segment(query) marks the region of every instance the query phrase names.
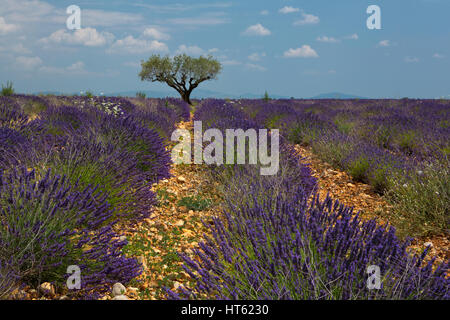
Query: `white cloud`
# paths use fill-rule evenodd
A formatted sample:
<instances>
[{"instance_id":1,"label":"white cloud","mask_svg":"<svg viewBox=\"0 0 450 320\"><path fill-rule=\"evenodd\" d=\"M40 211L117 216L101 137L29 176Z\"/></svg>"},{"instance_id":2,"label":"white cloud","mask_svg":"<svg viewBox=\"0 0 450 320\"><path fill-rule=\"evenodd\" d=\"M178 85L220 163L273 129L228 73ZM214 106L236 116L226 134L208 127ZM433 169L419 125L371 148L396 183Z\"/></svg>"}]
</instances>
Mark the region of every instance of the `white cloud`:
<instances>
[{"instance_id":1,"label":"white cloud","mask_svg":"<svg viewBox=\"0 0 450 320\"><path fill-rule=\"evenodd\" d=\"M354 33L356 34L354 34L344 37L344 39L353 40L358 40L359 38L358 34Z\"/></svg>"},{"instance_id":2,"label":"white cloud","mask_svg":"<svg viewBox=\"0 0 450 320\"><path fill-rule=\"evenodd\" d=\"M142 34L145 37L147 37L158 40L168 40L170 39L170 35L167 34L154 27L149 27L144 30Z\"/></svg>"},{"instance_id":3,"label":"white cloud","mask_svg":"<svg viewBox=\"0 0 450 320\"><path fill-rule=\"evenodd\" d=\"M205 51L201 48L197 46L187 46L183 44L179 46L177 52L176 50L176 54L179 54L184 53L188 55L200 56L201 55L205 53Z\"/></svg>"},{"instance_id":4,"label":"white cloud","mask_svg":"<svg viewBox=\"0 0 450 320\"><path fill-rule=\"evenodd\" d=\"M126 61L128 62L124 62L123 65L127 67L136 68L138 68L142 65L138 62L134 61Z\"/></svg>"},{"instance_id":5,"label":"white cloud","mask_svg":"<svg viewBox=\"0 0 450 320\"><path fill-rule=\"evenodd\" d=\"M284 57L287 58L317 58L319 57L315 50L313 49L308 45L303 45L302 47L295 49L290 48L290 49L285 52L284 53Z\"/></svg>"},{"instance_id":6,"label":"white cloud","mask_svg":"<svg viewBox=\"0 0 450 320\"><path fill-rule=\"evenodd\" d=\"M197 56L215 53L219 52L219 50L218 48L214 48L207 50L205 50L197 46L188 46L184 44L180 45L175 53L175 54L179 54L184 53L188 55Z\"/></svg>"},{"instance_id":7,"label":"white cloud","mask_svg":"<svg viewBox=\"0 0 450 320\"><path fill-rule=\"evenodd\" d=\"M76 75L82 75L89 74L89 71L86 70L84 62L80 61L78 61L66 67L61 67L43 66L38 70L45 73L47 73L57 75L69 75L67 74Z\"/></svg>"},{"instance_id":8,"label":"white cloud","mask_svg":"<svg viewBox=\"0 0 450 320\"><path fill-rule=\"evenodd\" d=\"M64 29L59 30L51 34L49 37L41 39L40 42L46 44L56 43L57 44L63 44L80 45L92 47L103 46L110 43L114 40L114 35L110 33L106 32L99 32L93 28L82 28L73 32L69 32Z\"/></svg>"},{"instance_id":9,"label":"white cloud","mask_svg":"<svg viewBox=\"0 0 450 320\"><path fill-rule=\"evenodd\" d=\"M25 47L22 43L17 43L19 44L13 44L0 47L0 52L10 52L23 55L27 54L31 54L32 52L30 49Z\"/></svg>"},{"instance_id":10,"label":"white cloud","mask_svg":"<svg viewBox=\"0 0 450 320\"><path fill-rule=\"evenodd\" d=\"M259 71L263 72L268 70L264 67L256 64L249 63L245 64L245 66L247 69Z\"/></svg>"},{"instance_id":11,"label":"white cloud","mask_svg":"<svg viewBox=\"0 0 450 320\"><path fill-rule=\"evenodd\" d=\"M227 60L228 60L228 56L223 54L220 55L216 57L217 59L222 61Z\"/></svg>"},{"instance_id":12,"label":"white cloud","mask_svg":"<svg viewBox=\"0 0 450 320\"><path fill-rule=\"evenodd\" d=\"M180 3L164 5L140 4L133 4L139 7L144 7L150 9L154 12L163 13L179 13L189 11L193 11L201 9L222 9L231 7L233 3L227 2L219 2L215 3L210 3L188 4L184 4Z\"/></svg>"},{"instance_id":13,"label":"white cloud","mask_svg":"<svg viewBox=\"0 0 450 320\"><path fill-rule=\"evenodd\" d=\"M169 50L166 44L157 40L151 40L153 41L148 40L135 38L132 36L128 36L123 39L120 39L114 42L111 46L107 51L109 53L118 53L141 54L155 52L168 52Z\"/></svg>"},{"instance_id":14,"label":"white cloud","mask_svg":"<svg viewBox=\"0 0 450 320\"><path fill-rule=\"evenodd\" d=\"M445 58L445 55L439 53L435 53L432 57L436 59L441 59Z\"/></svg>"},{"instance_id":15,"label":"white cloud","mask_svg":"<svg viewBox=\"0 0 450 320\"><path fill-rule=\"evenodd\" d=\"M379 42L378 45L380 47L387 47L391 46L391 44L390 40L383 40Z\"/></svg>"},{"instance_id":16,"label":"white cloud","mask_svg":"<svg viewBox=\"0 0 450 320\"><path fill-rule=\"evenodd\" d=\"M19 26L14 24L10 24L6 23L6 20L2 17L0 17L0 35L5 35L9 33L17 31L19 28Z\"/></svg>"},{"instance_id":17,"label":"white cloud","mask_svg":"<svg viewBox=\"0 0 450 320\"><path fill-rule=\"evenodd\" d=\"M16 66L23 69L30 70L34 69L42 64L42 61L40 57L33 57L19 56L15 58L15 62Z\"/></svg>"},{"instance_id":18,"label":"white cloud","mask_svg":"<svg viewBox=\"0 0 450 320\"><path fill-rule=\"evenodd\" d=\"M271 35L271 31L266 28L260 24L258 22L258 24L250 26L242 33L243 35L252 36L266 36Z\"/></svg>"},{"instance_id":19,"label":"white cloud","mask_svg":"<svg viewBox=\"0 0 450 320\"><path fill-rule=\"evenodd\" d=\"M55 22L55 8L51 5L46 2L35 0L31 1L27 0L2 0L2 4L0 7L0 14L15 23L25 23L29 24L31 22ZM64 11L63 18L65 22L66 16Z\"/></svg>"},{"instance_id":20,"label":"white cloud","mask_svg":"<svg viewBox=\"0 0 450 320\"><path fill-rule=\"evenodd\" d=\"M268 15L269 15L269 11L267 10L262 10L260 13L260 14L265 16Z\"/></svg>"},{"instance_id":21,"label":"white cloud","mask_svg":"<svg viewBox=\"0 0 450 320\"><path fill-rule=\"evenodd\" d=\"M229 20L219 13L214 13L216 14L205 15L197 17L193 17L173 18L168 20L169 24L181 25L189 27L211 26L225 24L229 22Z\"/></svg>"},{"instance_id":22,"label":"white cloud","mask_svg":"<svg viewBox=\"0 0 450 320\"><path fill-rule=\"evenodd\" d=\"M142 23L144 19L140 14L136 14L121 12L98 10L91 10L82 8L82 15L81 19L82 27L94 27L98 26L105 27L112 27L120 25L130 25Z\"/></svg>"},{"instance_id":23,"label":"white cloud","mask_svg":"<svg viewBox=\"0 0 450 320\"><path fill-rule=\"evenodd\" d=\"M333 37L323 36L322 37L318 37L316 40L320 42L331 43L337 43L341 41Z\"/></svg>"},{"instance_id":24,"label":"white cloud","mask_svg":"<svg viewBox=\"0 0 450 320\"><path fill-rule=\"evenodd\" d=\"M83 62L79 61L67 67L67 70L70 71L78 72L84 70L84 68L85 64Z\"/></svg>"},{"instance_id":25,"label":"white cloud","mask_svg":"<svg viewBox=\"0 0 450 320\"><path fill-rule=\"evenodd\" d=\"M232 66L241 65L242 63L238 61L234 60L226 60L222 62L222 65L228 66Z\"/></svg>"},{"instance_id":26,"label":"white cloud","mask_svg":"<svg viewBox=\"0 0 450 320\"><path fill-rule=\"evenodd\" d=\"M321 21L320 20L319 17L314 15L305 13L303 11L302 15L302 19L298 20L294 22L294 26L312 25L317 24Z\"/></svg>"},{"instance_id":27,"label":"white cloud","mask_svg":"<svg viewBox=\"0 0 450 320\"><path fill-rule=\"evenodd\" d=\"M415 57L414 57L409 56L405 57L404 61L407 63L418 63L420 61L419 58Z\"/></svg>"},{"instance_id":28,"label":"white cloud","mask_svg":"<svg viewBox=\"0 0 450 320\"><path fill-rule=\"evenodd\" d=\"M46 24L50 23L64 25L68 16L65 11L65 7L59 8L55 7L47 2L38 0L2 0L2 5L0 8L0 15L3 15L14 23L18 23L30 28L34 27L33 23ZM120 25L131 25L142 24L144 18L140 14L112 11L97 10L85 9L82 5L82 17L81 19L82 27L95 27L99 26L108 27L114 27Z\"/></svg>"},{"instance_id":29,"label":"white cloud","mask_svg":"<svg viewBox=\"0 0 450 320\"><path fill-rule=\"evenodd\" d=\"M301 10L299 8L295 8L290 6L286 6L282 8L279 11L279 13L286 14L298 12Z\"/></svg>"},{"instance_id":30,"label":"white cloud","mask_svg":"<svg viewBox=\"0 0 450 320\"><path fill-rule=\"evenodd\" d=\"M259 61L264 57L266 56L266 53L254 53L248 56L248 58L249 60L254 61Z\"/></svg>"}]
</instances>

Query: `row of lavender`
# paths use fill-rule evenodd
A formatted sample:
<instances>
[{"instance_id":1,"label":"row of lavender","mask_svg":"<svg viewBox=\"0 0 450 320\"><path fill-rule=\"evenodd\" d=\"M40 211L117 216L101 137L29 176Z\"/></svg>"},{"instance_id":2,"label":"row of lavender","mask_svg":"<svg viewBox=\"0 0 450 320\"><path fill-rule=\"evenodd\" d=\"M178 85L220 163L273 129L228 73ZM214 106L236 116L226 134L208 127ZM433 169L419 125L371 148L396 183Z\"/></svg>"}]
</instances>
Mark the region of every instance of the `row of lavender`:
<instances>
[{"instance_id":1,"label":"row of lavender","mask_svg":"<svg viewBox=\"0 0 450 320\"><path fill-rule=\"evenodd\" d=\"M418 160L423 160L432 157L437 158L450 153L450 144L448 140L450 132L450 105L448 101L402 99L404 100L271 100L267 101L259 100L239 100L238 103L244 106L244 111L259 122L264 122L271 126L278 126L284 128L294 130L297 123L308 116L314 121L312 128L318 131L324 126L329 127L339 132L352 136L381 148ZM291 138L297 139L299 143L310 143L304 133L294 131Z\"/></svg>"},{"instance_id":2,"label":"row of lavender","mask_svg":"<svg viewBox=\"0 0 450 320\"><path fill-rule=\"evenodd\" d=\"M0 98L0 298L7 298L12 291L22 286L35 287L40 283L47 282L53 283L58 291L81 298L96 298L116 282L127 283L141 273L141 266L135 259L125 257L121 249L127 244L114 230L115 225L121 221L138 221L148 216L156 199L150 188L151 184L169 176L170 159L166 146L168 137L178 121L189 119L189 106L177 100L152 100L132 101L120 98L45 96L41 97L21 95ZM71 264L81 269L81 289L67 292L65 283L68 276L67 269Z\"/></svg>"},{"instance_id":3,"label":"row of lavender","mask_svg":"<svg viewBox=\"0 0 450 320\"><path fill-rule=\"evenodd\" d=\"M185 269L197 283L196 288L184 288L179 292L168 291L170 297L177 299L184 298L251 299L449 299L449 281L446 276L450 261L445 262L433 270L432 262L424 264L428 249L420 256L411 256L407 251L409 241L402 241L397 238L394 227L378 226L375 221L363 221L348 208L329 198L321 201L316 197L310 201L316 182L303 162L284 141L281 147L281 166L277 176L260 176L258 166L244 165L211 167L212 178L220 182L223 187L222 194L227 205L223 215L214 219L212 226L207 224L213 237L206 237L194 259L182 255L185 262ZM196 109L195 120L202 120L204 128L235 129L262 128L260 124L250 119L239 103L220 100L205 100ZM378 266L381 272L381 288L375 289L368 284L376 285L372 275L367 274L368 266Z\"/></svg>"},{"instance_id":4,"label":"row of lavender","mask_svg":"<svg viewBox=\"0 0 450 320\"><path fill-rule=\"evenodd\" d=\"M417 235L438 234L448 232L450 209L450 105L447 101L402 99L404 100L279 100L275 101L251 100L235 101L236 105L251 119L261 125L271 128L281 129L283 135L289 142L312 147L313 151L323 159L337 167L350 173L355 180L371 184L377 191L386 195L396 206L396 220L403 233Z\"/></svg>"}]
</instances>

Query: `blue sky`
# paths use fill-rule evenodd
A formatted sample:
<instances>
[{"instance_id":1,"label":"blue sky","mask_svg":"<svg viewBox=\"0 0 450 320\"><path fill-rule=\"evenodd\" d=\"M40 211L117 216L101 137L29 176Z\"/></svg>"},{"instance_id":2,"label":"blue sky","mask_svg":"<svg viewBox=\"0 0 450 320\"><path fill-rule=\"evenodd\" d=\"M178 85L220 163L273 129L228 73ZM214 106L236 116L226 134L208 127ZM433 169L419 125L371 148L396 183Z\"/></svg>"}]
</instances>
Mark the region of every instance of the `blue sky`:
<instances>
[{"instance_id":1,"label":"blue sky","mask_svg":"<svg viewBox=\"0 0 450 320\"><path fill-rule=\"evenodd\" d=\"M434 98L450 95L450 25L447 18L450 13L450 1L446 0L351 0L265 1L261 0L219 1L198 0L192 1L136 1L102 0L86 1L0 0L0 83L13 80L16 90L23 92L55 91L72 92L88 90L105 93L135 90L170 91L166 86L154 83L142 82L138 79L139 63L154 53L173 55L182 52L194 55L211 54L221 61L224 68L219 80L206 83L200 88L234 95L248 93L263 94L265 90L273 94L298 97L310 97L318 94L335 91L367 97L409 97ZM66 9L70 4L81 7L81 30L74 31L66 29ZM366 25L368 5L378 4L381 8L382 30L368 30Z\"/></svg>"}]
</instances>

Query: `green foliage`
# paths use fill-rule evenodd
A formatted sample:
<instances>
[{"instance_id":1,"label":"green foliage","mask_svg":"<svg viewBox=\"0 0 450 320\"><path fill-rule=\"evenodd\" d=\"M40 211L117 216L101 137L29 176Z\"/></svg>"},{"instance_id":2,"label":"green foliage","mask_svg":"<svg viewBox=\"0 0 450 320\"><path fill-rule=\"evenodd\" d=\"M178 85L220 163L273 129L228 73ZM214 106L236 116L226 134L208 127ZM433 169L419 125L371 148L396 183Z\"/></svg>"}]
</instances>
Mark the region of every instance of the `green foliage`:
<instances>
[{"instance_id":1,"label":"green foliage","mask_svg":"<svg viewBox=\"0 0 450 320\"><path fill-rule=\"evenodd\" d=\"M370 175L368 179L369 179L369 183L373 186L375 191L379 193L384 193L387 189L389 184L388 181L388 177L391 172L388 167L381 167L373 170Z\"/></svg>"},{"instance_id":2,"label":"green foliage","mask_svg":"<svg viewBox=\"0 0 450 320\"><path fill-rule=\"evenodd\" d=\"M279 128L280 124L281 123L284 116L281 114L277 115L275 115L271 117L269 117L266 121L266 127L270 129L274 129Z\"/></svg>"},{"instance_id":3,"label":"green foliage","mask_svg":"<svg viewBox=\"0 0 450 320\"><path fill-rule=\"evenodd\" d=\"M287 136L288 140L295 144L298 144L304 146L308 146L312 144L319 136L320 130L311 126L311 125L306 122L298 122L288 128Z\"/></svg>"},{"instance_id":4,"label":"green foliage","mask_svg":"<svg viewBox=\"0 0 450 320\"><path fill-rule=\"evenodd\" d=\"M342 143L336 144L333 140L329 140L324 138L316 141L313 140L312 148L313 152L317 154L320 158L328 162L338 168L343 168L343 164L346 157L347 158L353 149L350 143Z\"/></svg>"},{"instance_id":5,"label":"green foliage","mask_svg":"<svg viewBox=\"0 0 450 320\"><path fill-rule=\"evenodd\" d=\"M184 206L190 210L198 211L202 211L208 208L212 205L212 200L203 198L199 195L195 196L191 196L185 197L178 201L178 206Z\"/></svg>"},{"instance_id":6,"label":"green foliage","mask_svg":"<svg viewBox=\"0 0 450 320\"><path fill-rule=\"evenodd\" d=\"M450 121L444 119L440 121L439 126L443 128L449 128L450 126Z\"/></svg>"},{"instance_id":7,"label":"green foliage","mask_svg":"<svg viewBox=\"0 0 450 320\"><path fill-rule=\"evenodd\" d=\"M388 148L390 143L392 139L393 129L385 126L380 126L375 132L375 133L368 132L368 134L373 136L376 145L382 148Z\"/></svg>"},{"instance_id":8,"label":"green foliage","mask_svg":"<svg viewBox=\"0 0 450 320\"><path fill-rule=\"evenodd\" d=\"M23 110L24 113L30 116L33 116L39 114L44 111L47 110L47 105L43 104L45 103L37 102L32 100L28 100L24 102L22 106Z\"/></svg>"},{"instance_id":9,"label":"green foliage","mask_svg":"<svg viewBox=\"0 0 450 320\"><path fill-rule=\"evenodd\" d=\"M347 120L343 118L337 117L334 119L334 123L339 131L345 134L350 134L353 129L355 125L354 123Z\"/></svg>"},{"instance_id":10,"label":"green foliage","mask_svg":"<svg viewBox=\"0 0 450 320\"><path fill-rule=\"evenodd\" d=\"M6 85L2 85L1 95L4 96L9 96L14 95L15 92L13 87L13 83L11 81L7 81Z\"/></svg>"},{"instance_id":11,"label":"green foliage","mask_svg":"<svg viewBox=\"0 0 450 320\"><path fill-rule=\"evenodd\" d=\"M167 188L160 188L162 189L157 189L156 192L158 199L158 204L160 207L164 207L167 206L172 202L176 200L176 197L172 194L168 192Z\"/></svg>"},{"instance_id":12,"label":"green foliage","mask_svg":"<svg viewBox=\"0 0 450 320\"><path fill-rule=\"evenodd\" d=\"M367 176L370 165L369 161L364 157L362 156L357 159L351 162L349 166L349 172L354 179L358 181L367 182Z\"/></svg>"},{"instance_id":13,"label":"green foliage","mask_svg":"<svg viewBox=\"0 0 450 320\"><path fill-rule=\"evenodd\" d=\"M94 96L94 95L91 91L87 90L89 91L86 91L85 96L89 98L93 98Z\"/></svg>"},{"instance_id":14,"label":"green foliage","mask_svg":"<svg viewBox=\"0 0 450 320\"><path fill-rule=\"evenodd\" d=\"M161 82L165 83L179 93L184 101L192 105L190 99L190 95L194 89L198 87L202 82L214 79L216 79L222 68L220 62L211 56L195 58L188 56L185 53L171 58L168 56L162 57L159 55L153 55L146 61L141 61L142 69L139 75L142 81Z\"/></svg>"},{"instance_id":15,"label":"green foliage","mask_svg":"<svg viewBox=\"0 0 450 320\"><path fill-rule=\"evenodd\" d=\"M263 100L267 102L271 100L271 99L266 89L263 99Z\"/></svg>"},{"instance_id":16,"label":"green foliage","mask_svg":"<svg viewBox=\"0 0 450 320\"><path fill-rule=\"evenodd\" d=\"M434 163L429 165L425 168L406 179L400 173L391 175L389 179L390 187L390 191L387 195L394 205L394 216L393 222L396 226L400 234L404 236L425 236L437 234L447 233L449 229L450 217L450 164L448 158L440 163Z\"/></svg>"},{"instance_id":17,"label":"green foliage","mask_svg":"<svg viewBox=\"0 0 450 320\"><path fill-rule=\"evenodd\" d=\"M153 276L155 274L161 275L156 282L154 288L146 288L140 292L140 298L144 300L153 299L162 299L166 298L166 292L163 288L172 288L175 282L183 276L184 270L182 267L182 260L178 253L178 247L181 241L187 240L182 235L181 227L174 227L167 230L161 225L156 224L155 227L157 230L154 237L149 238L148 231L143 229L136 232L127 246L124 247L124 252L127 256L142 257L148 269L150 275L146 275L147 281L154 281ZM134 280L130 284L137 287L141 280ZM188 238L189 242L198 241L195 236ZM195 282L190 278L187 285L194 286Z\"/></svg>"},{"instance_id":18,"label":"green foliage","mask_svg":"<svg viewBox=\"0 0 450 320\"><path fill-rule=\"evenodd\" d=\"M397 135L396 139L399 146L402 151L408 154L409 153L413 153L416 147L419 140L415 131L409 130L411 131L404 132L398 135Z\"/></svg>"},{"instance_id":19,"label":"green foliage","mask_svg":"<svg viewBox=\"0 0 450 320\"><path fill-rule=\"evenodd\" d=\"M447 146L443 148L442 149L442 154L445 156L450 156L450 145Z\"/></svg>"},{"instance_id":20,"label":"green foliage","mask_svg":"<svg viewBox=\"0 0 450 320\"><path fill-rule=\"evenodd\" d=\"M140 92L136 92L136 97L141 99L145 99L146 97L146 93L144 92L138 91Z\"/></svg>"}]
</instances>

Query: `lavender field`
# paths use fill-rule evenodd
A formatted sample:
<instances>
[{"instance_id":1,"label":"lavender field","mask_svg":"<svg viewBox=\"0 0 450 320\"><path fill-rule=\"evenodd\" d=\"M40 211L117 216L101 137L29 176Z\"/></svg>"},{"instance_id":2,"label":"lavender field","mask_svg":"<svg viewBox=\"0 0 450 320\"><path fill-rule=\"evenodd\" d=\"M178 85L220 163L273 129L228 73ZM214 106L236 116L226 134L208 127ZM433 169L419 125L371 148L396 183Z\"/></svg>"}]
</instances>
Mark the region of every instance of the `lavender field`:
<instances>
[{"instance_id":1,"label":"lavender field","mask_svg":"<svg viewBox=\"0 0 450 320\"><path fill-rule=\"evenodd\" d=\"M99 299L108 295L118 284L138 286L147 266L135 253L135 246L120 230L145 223L166 212L162 203L168 199L166 194L152 188L174 177L174 166L170 156L172 132L182 123L203 122L203 129L280 129L280 169L276 175L261 176L258 165L200 165L212 188L217 188L220 195L215 204L216 212L210 219L204 217L206 232L197 235L192 253L180 252L169 259L180 266L189 279L174 288L169 283L160 283L160 297L166 299L295 299L449 299L449 258L437 262L430 254L430 247L417 254L408 249L413 237L448 236L450 208L449 158L450 148L450 103L446 100L218 100L214 99L194 100L192 106L179 99L162 99L85 96L25 95L12 94L0 98L0 299L27 299L34 297L77 299ZM313 177L308 163L295 152L295 144L306 147L338 170L346 171L356 181L365 183L394 207L386 225L363 218L332 195L321 199L316 192L318 180ZM82 274L80 288L67 290L68 266L78 265ZM382 285L375 290L368 285L368 266L379 266ZM193 198L179 206L201 212L210 202Z\"/></svg>"},{"instance_id":2,"label":"lavender field","mask_svg":"<svg viewBox=\"0 0 450 320\"><path fill-rule=\"evenodd\" d=\"M71 306L96 304L101 319L111 310L116 318L130 317L140 306L145 317L162 314L164 319L289 319L305 315L308 308L319 319L326 312L345 317L386 313L384 305L403 305L401 316L421 310L431 315L450 298L450 37L448 0L308 1L159 0L113 1L0 0L0 306L12 305L12 315L51 304L34 315L65 317ZM77 308L77 314L93 315Z\"/></svg>"}]
</instances>

